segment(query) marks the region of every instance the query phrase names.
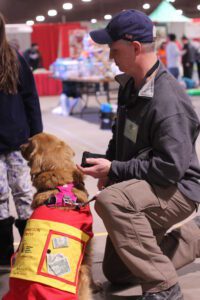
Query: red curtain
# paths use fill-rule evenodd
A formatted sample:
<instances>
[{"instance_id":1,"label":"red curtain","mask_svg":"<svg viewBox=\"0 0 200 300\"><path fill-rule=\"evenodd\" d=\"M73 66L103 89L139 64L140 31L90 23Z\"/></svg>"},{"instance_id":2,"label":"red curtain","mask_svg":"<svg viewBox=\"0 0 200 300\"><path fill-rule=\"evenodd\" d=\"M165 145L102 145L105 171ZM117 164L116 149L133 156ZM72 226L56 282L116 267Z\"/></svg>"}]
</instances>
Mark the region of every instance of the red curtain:
<instances>
[{"instance_id":1,"label":"red curtain","mask_svg":"<svg viewBox=\"0 0 200 300\"><path fill-rule=\"evenodd\" d=\"M31 37L31 42L33 43L37 43L39 46L43 61L43 67L48 69L49 65L57 58L58 49L59 31L57 24L35 24L37 25L33 25L33 31Z\"/></svg>"},{"instance_id":2,"label":"red curtain","mask_svg":"<svg viewBox=\"0 0 200 300\"><path fill-rule=\"evenodd\" d=\"M50 64L55 61L57 57L68 57L69 55L69 38L70 30L82 28L80 24L81 23L66 23L62 24L37 24L33 25L33 31L31 37L31 41L32 43L36 43L40 46L39 47L43 60L43 67L47 69L48 69Z\"/></svg>"}]
</instances>

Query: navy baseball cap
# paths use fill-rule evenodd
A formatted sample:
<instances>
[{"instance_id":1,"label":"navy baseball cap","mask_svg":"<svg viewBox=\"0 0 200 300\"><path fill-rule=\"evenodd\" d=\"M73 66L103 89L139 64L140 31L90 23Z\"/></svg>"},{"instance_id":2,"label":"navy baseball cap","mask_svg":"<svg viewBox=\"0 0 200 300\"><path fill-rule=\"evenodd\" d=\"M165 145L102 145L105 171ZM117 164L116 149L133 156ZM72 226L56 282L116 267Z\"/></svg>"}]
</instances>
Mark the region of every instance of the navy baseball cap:
<instances>
[{"instance_id":1,"label":"navy baseball cap","mask_svg":"<svg viewBox=\"0 0 200 300\"><path fill-rule=\"evenodd\" d=\"M132 10L124 10L118 14L113 17L112 19L104 29L95 30L90 32L90 35L93 41L99 44L110 44L115 41L122 39L130 41L138 41L142 43L150 43L154 41L155 35L155 31L153 23L147 15L140 11L131 9Z\"/></svg>"}]
</instances>

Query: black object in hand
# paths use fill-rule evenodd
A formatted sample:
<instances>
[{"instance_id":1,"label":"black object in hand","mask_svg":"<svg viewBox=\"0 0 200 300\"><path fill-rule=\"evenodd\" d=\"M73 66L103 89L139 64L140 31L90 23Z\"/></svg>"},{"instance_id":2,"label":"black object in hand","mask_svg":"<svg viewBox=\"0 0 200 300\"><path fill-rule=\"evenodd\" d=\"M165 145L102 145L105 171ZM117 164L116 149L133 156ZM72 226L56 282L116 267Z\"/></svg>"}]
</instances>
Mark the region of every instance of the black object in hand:
<instances>
[{"instance_id":1,"label":"black object in hand","mask_svg":"<svg viewBox=\"0 0 200 300\"><path fill-rule=\"evenodd\" d=\"M83 153L81 165L83 167L90 167L94 165L92 164L88 164L86 161L87 158L105 158L105 155L93 153L87 152L89 151L84 151Z\"/></svg>"}]
</instances>

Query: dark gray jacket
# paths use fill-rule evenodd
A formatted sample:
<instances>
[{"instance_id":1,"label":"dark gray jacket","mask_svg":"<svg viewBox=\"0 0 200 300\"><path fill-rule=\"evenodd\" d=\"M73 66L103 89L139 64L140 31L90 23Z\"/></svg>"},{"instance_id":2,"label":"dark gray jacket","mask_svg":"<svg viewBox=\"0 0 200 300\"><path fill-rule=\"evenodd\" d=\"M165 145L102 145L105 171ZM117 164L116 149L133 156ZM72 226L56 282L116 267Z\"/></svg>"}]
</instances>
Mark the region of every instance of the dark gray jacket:
<instances>
[{"instance_id":1,"label":"dark gray jacket","mask_svg":"<svg viewBox=\"0 0 200 300\"><path fill-rule=\"evenodd\" d=\"M200 169L195 147L195 142L199 132L199 120L194 110L190 99L174 77L169 74L161 63L155 77L151 79L142 87L137 95L135 95L133 79L125 74L118 75L117 81L120 83L117 120L113 128L113 137L110 142L106 155L106 157L112 161L109 177L113 181L117 182L135 178L145 180L151 184L166 187L170 185L177 185L180 191L189 198L200 203Z\"/></svg>"}]
</instances>

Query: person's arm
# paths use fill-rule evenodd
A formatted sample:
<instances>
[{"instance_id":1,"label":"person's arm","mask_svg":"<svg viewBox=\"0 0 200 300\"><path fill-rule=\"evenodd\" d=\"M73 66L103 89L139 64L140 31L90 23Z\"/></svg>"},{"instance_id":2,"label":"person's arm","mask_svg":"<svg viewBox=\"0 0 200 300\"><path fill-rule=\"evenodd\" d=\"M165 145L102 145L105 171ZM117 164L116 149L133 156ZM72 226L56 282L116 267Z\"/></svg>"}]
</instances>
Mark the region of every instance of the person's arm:
<instances>
[{"instance_id":1,"label":"person's arm","mask_svg":"<svg viewBox=\"0 0 200 300\"><path fill-rule=\"evenodd\" d=\"M116 161L112 161L108 175L111 180L116 181L121 181L131 179L133 178L145 180L152 184L156 184L164 186L177 183L184 175L189 166L192 155L194 139L192 136L192 130L198 127L196 123L192 128L191 123L192 121L188 119L182 114L178 114L166 119L156 126L151 133L152 139L152 158L143 160L135 158L125 162Z\"/></svg>"},{"instance_id":2,"label":"person's arm","mask_svg":"<svg viewBox=\"0 0 200 300\"><path fill-rule=\"evenodd\" d=\"M181 50L180 50L176 44L174 44L174 55L177 57L181 56L182 54Z\"/></svg>"},{"instance_id":3,"label":"person's arm","mask_svg":"<svg viewBox=\"0 0 200 300\"><path fill-rule=\"evenodd\" d=\"M150 158L146 159L136 158L124 162L115 160L111 161L104 159L87 159L88 164L89 163L94 165L89 168L80 168L83 173L94 177L95 178L104 178L107 176L111 182L118 182L131 179L139 179L148 181L151 184L157 184L162 186L166 186L177 183L184 175L189 166L192 157L193 145L195 137L197 134L199 124L193 123L182 114L178 114L166 119L153 128L151 133L152 139L152 149Z\"/></svg>"},{"instance_id":4,"label":"person's arm","mask_svg":"<svg viewBox=\"0 0 200 300\"><path fill-rule=\"evenodd\" d=\"M23 100L28 122L30 127L30 136L32 136L38 133L42 132L43 128L42 121L40 105L38 96L34 80L33 74L28 65L22 56L18 54L20 64L19 67L19 92Z\"/></svg>"}]
</instances>

